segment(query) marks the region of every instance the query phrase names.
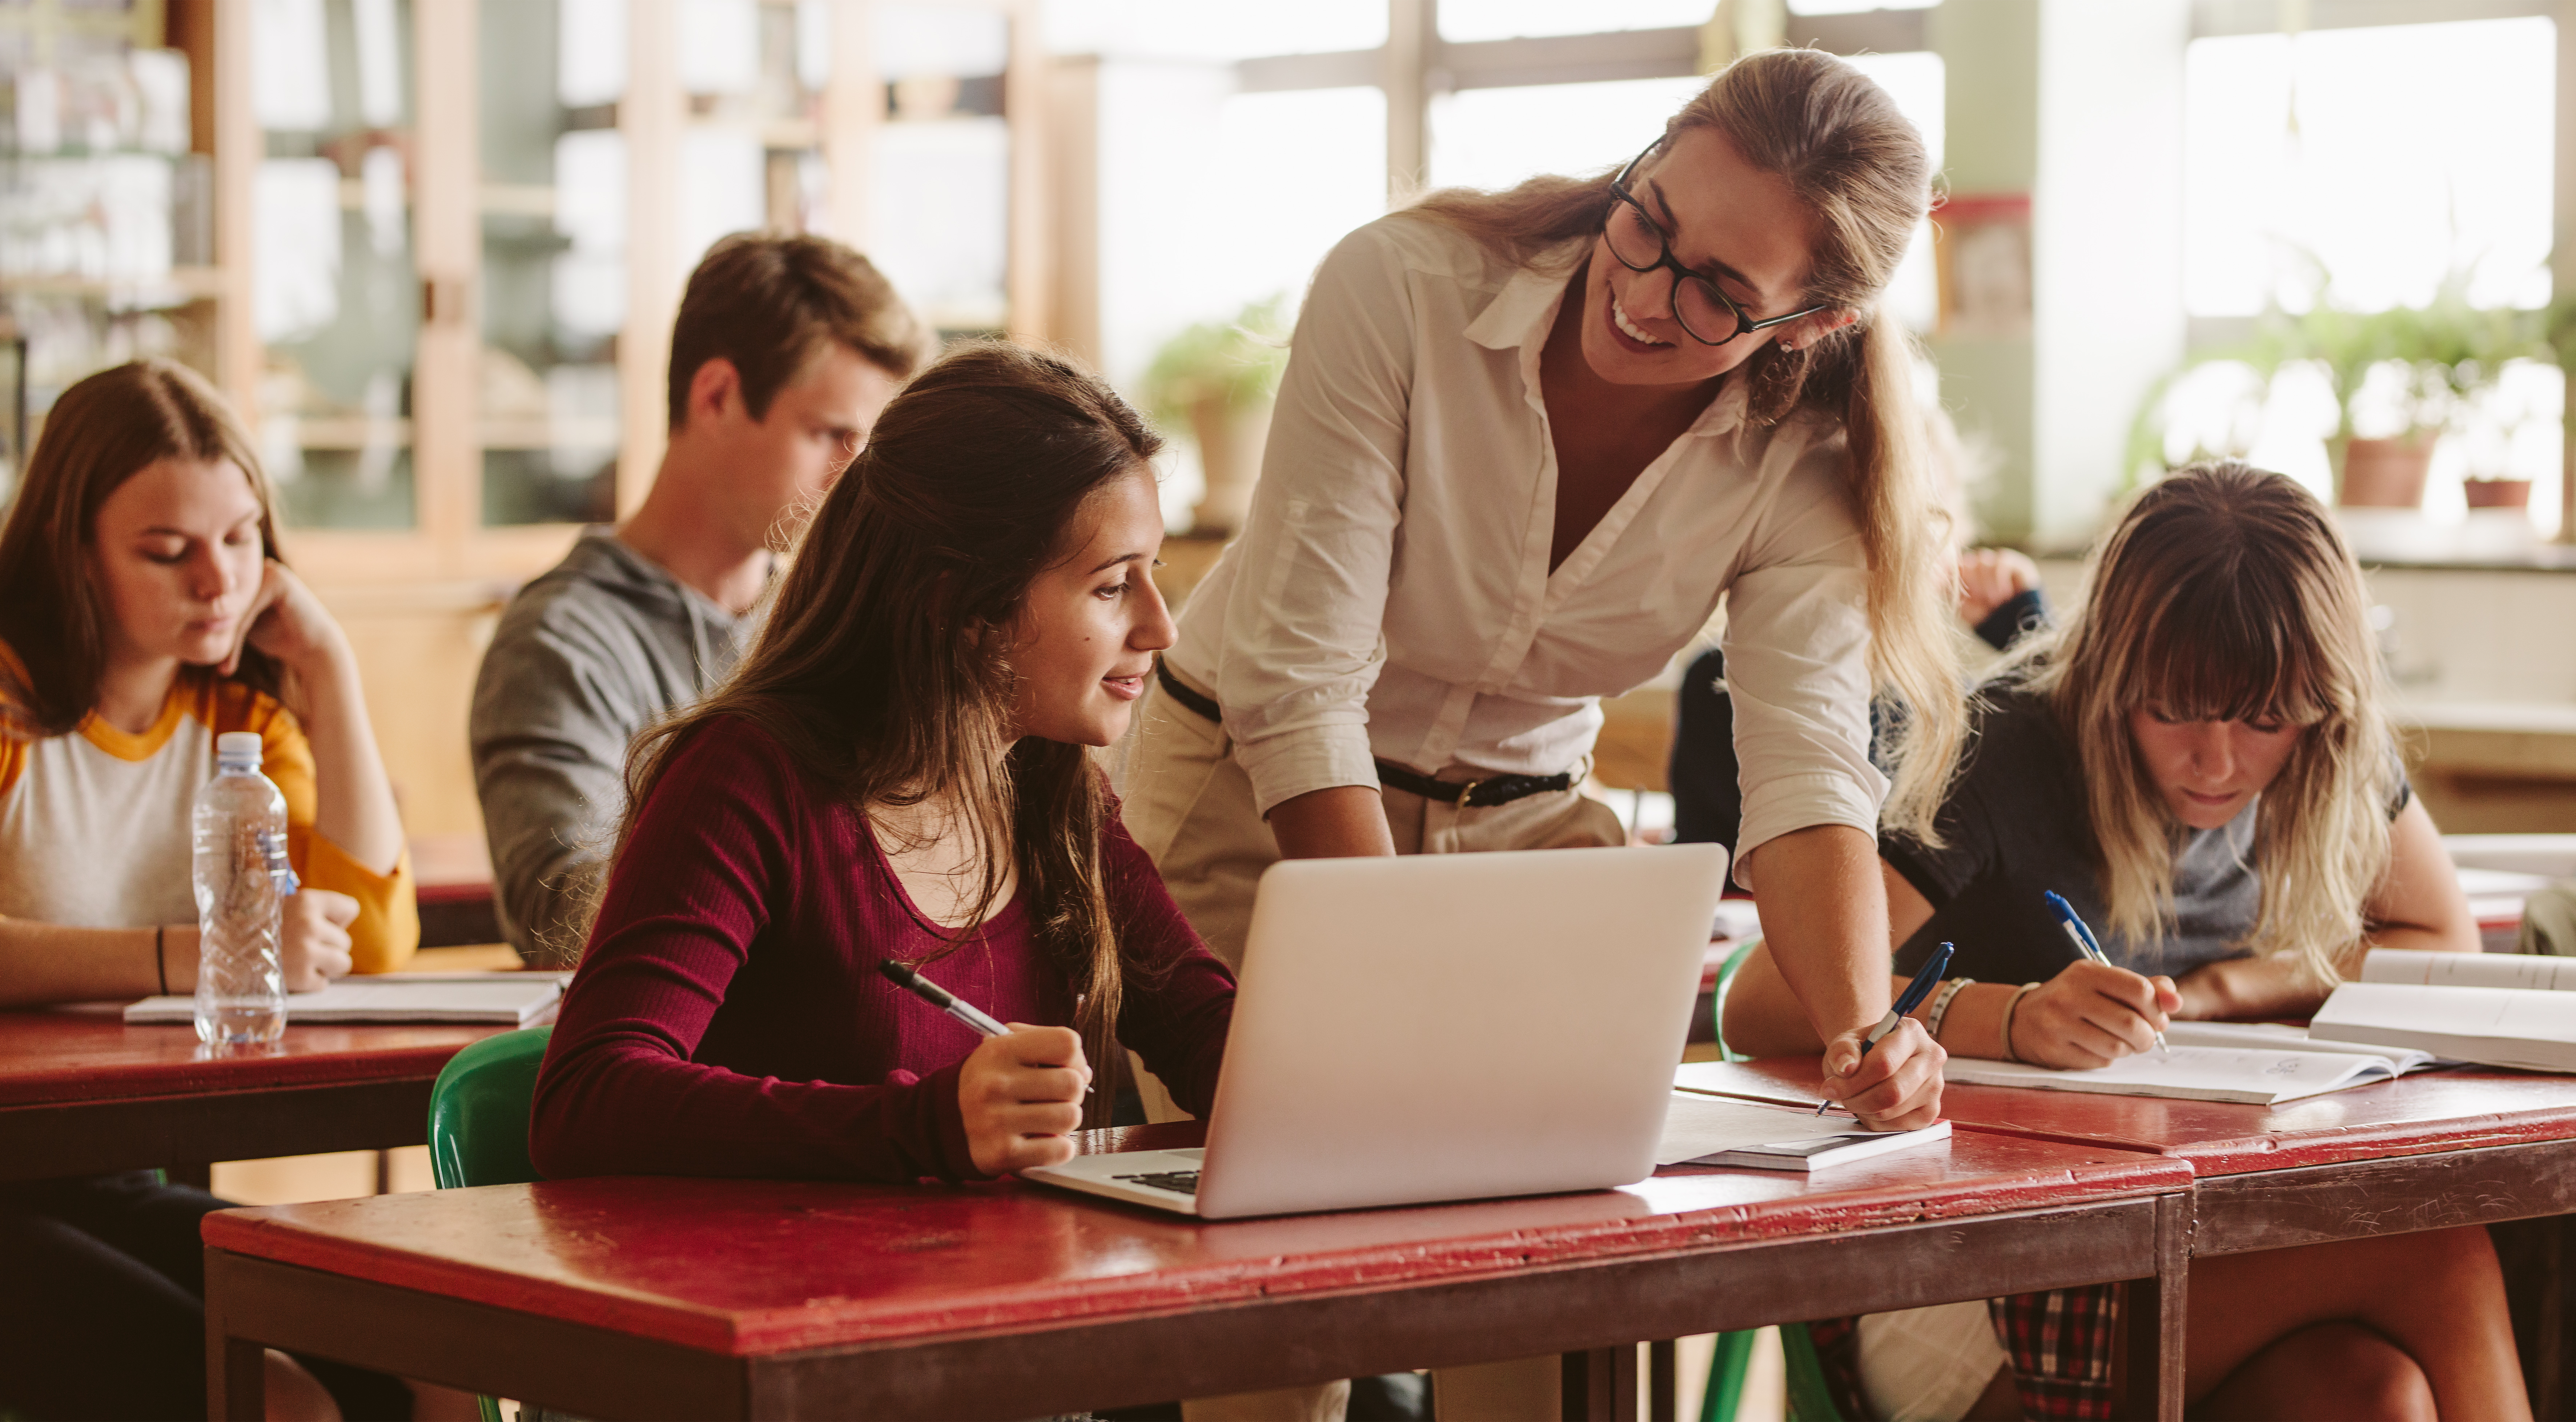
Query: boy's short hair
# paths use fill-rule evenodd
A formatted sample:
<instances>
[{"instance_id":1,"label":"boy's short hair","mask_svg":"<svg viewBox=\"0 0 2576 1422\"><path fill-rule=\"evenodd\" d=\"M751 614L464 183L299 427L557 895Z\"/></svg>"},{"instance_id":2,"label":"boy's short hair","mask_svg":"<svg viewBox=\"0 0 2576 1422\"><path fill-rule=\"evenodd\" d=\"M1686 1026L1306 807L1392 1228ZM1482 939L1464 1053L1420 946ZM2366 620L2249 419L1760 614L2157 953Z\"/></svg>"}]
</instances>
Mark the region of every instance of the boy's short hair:
<instances>
[{"instance_id":1,"label":"boy's short hair","mask_svg":"<svg viewBox=\"0 0 2576 1422\"><path fill-rule=\"evenodd\" d=\"M685 422L689 390L697 370L710 359L725 358L738 370L745 405L755 420L764 419L774 397L828 342L843 345L900 379L909 377L937 353L937 336L899 297L885 277L862 254L832 239L803 234L737 233L714 244L689 279L674 327L668 378L668 426L677 431Z\"/></svg>"}]
</instances>

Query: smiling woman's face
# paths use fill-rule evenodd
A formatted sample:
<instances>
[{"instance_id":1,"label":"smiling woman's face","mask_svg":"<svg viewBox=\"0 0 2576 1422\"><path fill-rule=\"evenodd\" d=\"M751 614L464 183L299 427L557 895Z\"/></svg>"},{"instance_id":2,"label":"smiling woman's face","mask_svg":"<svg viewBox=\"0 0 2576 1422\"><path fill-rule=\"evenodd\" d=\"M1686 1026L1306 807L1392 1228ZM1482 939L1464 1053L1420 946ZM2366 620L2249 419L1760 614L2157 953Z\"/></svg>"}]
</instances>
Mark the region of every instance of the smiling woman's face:
<instances>
[{"instance_id":1,"label":"smiling woman's face","mask_svg":"<svg viewBox=\"0 0 2576 1422\"><path fill-rule=\"evenodd\" d=\"M1749 165L1728 139L1712 128L1689 129L1631 175L1631 191L1669 238L1673 258L1714 282L1756 321L1801 310L1811 266L1814 217L1782 178ZM1739 367L1765 344L1783 338L1803 344L1844 321L1830 312L1710 347L1684 332L1673 316L1672 289L1676 279L1669 269L1634 273L1609 251L1606 237L1596 238L1585 275L1581 348L1592 371L1607 382L1632 385L1675 385L1704 381Z\"/></svg>"},{"instance_id":2,"label":"smiling woman's face","mask_svg":"<svg viewBox=\"0 0 2576 1422\"><path fill-rule=\"evenodd\" d=\"M1106 746L1122 735L1154 665L1153 654L1172 645L1177 631L1151 574L1163 537L1162 516L1151 475L1141 464L1088 498L1067 541L1072 550L1032 580L1013 629L1012 665L1018 677L1017 734L1072 744Z\"/></svg>"},{"instance_id":3,"label":"smiling woman's face","mask_svg":"<svg viewBox=\"0 0 2576 1422\"><path fill-rule=\"evenodd\" d=\"M2230 822L2276 778L2306 728L2286 723L2176 719L2160 703L2150 702L2129 712L2131 736L2168 808L2177 820L2195 830L2215 829Z\"/></svg>"}]
</instances>

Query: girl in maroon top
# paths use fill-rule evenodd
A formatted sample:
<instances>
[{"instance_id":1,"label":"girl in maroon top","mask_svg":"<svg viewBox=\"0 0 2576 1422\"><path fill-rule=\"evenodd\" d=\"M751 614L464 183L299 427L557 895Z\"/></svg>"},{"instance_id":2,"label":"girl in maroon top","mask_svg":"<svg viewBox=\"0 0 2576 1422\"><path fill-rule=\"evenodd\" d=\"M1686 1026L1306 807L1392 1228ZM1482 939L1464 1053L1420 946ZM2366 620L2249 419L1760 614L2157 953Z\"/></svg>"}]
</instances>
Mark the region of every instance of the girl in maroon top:
<instances>
[{"instance_id":1,"label":"girl in maroon top","mask_svg":"<svg viewBox=\"0 0 2576 1422\"><path fill-rule=\"evenodd\" d=\"M723 690L640 740L630 762L628 812L584 960L569 989L537 1085L530 1149L547 1176L648 1173L957 1181L1066 1160L1073 1129L1104 1122L1122 1046L1135 1049L1185 1108L1204 1113L1212 1098L1235 990L1127 834L1086 749L1116 740L1174 626L1150 575L1163 531L1149 462L1161 443L1103 383L1050 356L994 343L952 353L898 395L813 519L756 645ZM985 1040L879 975L885 959L901 960L1013 1026Z\"/></svg>"}]
</instances>

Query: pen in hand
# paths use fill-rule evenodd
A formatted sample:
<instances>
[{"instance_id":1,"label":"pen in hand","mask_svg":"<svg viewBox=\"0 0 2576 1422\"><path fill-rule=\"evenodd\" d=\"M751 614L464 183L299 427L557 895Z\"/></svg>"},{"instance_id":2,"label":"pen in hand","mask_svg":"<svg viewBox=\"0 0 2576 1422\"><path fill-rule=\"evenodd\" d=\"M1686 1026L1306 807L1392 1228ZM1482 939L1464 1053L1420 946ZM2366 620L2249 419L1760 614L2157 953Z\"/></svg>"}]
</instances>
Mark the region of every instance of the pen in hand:
<instances>
[{"instance_id":1,"label":"pen in hand","mask_svg":"<svg viewBox=\"0 0 2576 1422\"><path fill-rule=\"evenodd\" d=\"M1004 1024L922 977L908 965L889 959L878 963L880 973L899 986L929 1002L946 1014L985 1037L1007 1036L1009 1030Z\"/></svg>"},{"instance_id":2,"label":"pen in hand","mask_svg":"<svg viewBox=\"0 0 2576 1422\"><path fill-rule=\"evenodd\" d=\"M2067 900L2053 891L2045 891L2045 897L2067 935L2074 943L2080 954L2091 961L2104 966L2114 966L2089 929ZM2153 1033L2157 1050L2167 1059L2171 1055L2163 1032L2159 1030Z\"/></svg>"},{"instance_id":3,"label":"pen in hand","mask_svg":"<svg viewBox=\"0 0 2576 1422\"><path fill-rule=\"evenodd\" d=\"M1006 1025L923 977L908 965L889 959L878 962L879 972L901 988L918 996L980 1035L988 1038L1009 1035L1009 1029ZM1092 1088L1087 1085L1084 1093L1087 1099Z\"/></svg>"},{"instance_id":4,"label":"pen in hand","mask_svg":"<svg viewBox=\"0 0 2576 1422\"><path fill-rule=\"evenodd\" d=\"M1934 951L1897 999L1886 1016L1867 1033L1860 1048L1864 1059L1870 1047L1893 1030L1917 1006L1924 1000L1943 977L1955 951L1953 943L1943 942ZM1822 1099L1814 1114L1821 1115L1833 1102Z\"/></svg>"}]
</instances>

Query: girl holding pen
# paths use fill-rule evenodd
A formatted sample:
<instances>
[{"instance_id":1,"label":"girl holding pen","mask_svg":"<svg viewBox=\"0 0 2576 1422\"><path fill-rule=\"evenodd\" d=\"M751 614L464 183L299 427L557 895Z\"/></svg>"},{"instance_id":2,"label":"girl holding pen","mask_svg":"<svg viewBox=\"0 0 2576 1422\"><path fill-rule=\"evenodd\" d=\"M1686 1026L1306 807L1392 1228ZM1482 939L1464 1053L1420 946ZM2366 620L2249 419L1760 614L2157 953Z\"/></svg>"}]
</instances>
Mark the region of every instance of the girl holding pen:
<instances>
[{"instance_id":1,"label":"girl holding pen","mask_svg":"<svg viewBox=\"0 0 2576 1422\"><path fill-rule=\"evenodd\" d=\"M2361 574L2323 505L2290 479L2228 461L2179 470L2138 497L2095 553L2086 598L2058 630L2035 639L1982 694L1971 752L1938 817L1941 843L1894 831L1880 845L1900 972L1941 940L1958 944L1950 980L1923 1011L1947 1052L2085 1069L2146 1050L2171 1019L2306 1016L2373 946L2477 951L2477 931L2431 819L2409 793L2382 705L2383 682ZM2194 1261L2186 1391L2196 1417L2529 1416L2495 1257L2483 1229L2445 1230ZM2006 1354L1979 1303L1859 1320L1857 1371L1878 1415L1968 1416L1981 1391L2007 1406L2016 1380L2031 1416L2089 1385L2079 1379L2110 1344L2106 1326ZM1757 1056L1818 1050L1773 966L1759 950L1737 976L1723 1012L1727 1044ZM2013 1339L2037 1340L2037 1318L2101 1319L2062 1294L2001 1301ZM2101 960L2079 952L2047 898L2056 892L2098 936Z\"/></svg>"},{"instance_id":2,"label":"girl holding pen","mask_svg":"<svg viewBox=\"0 0 2576 1422\"><path fill-rule=\"evenodd\" d=\"M1044 354L991 343L951 352L895 397L806 530L755 646L717 694L643 738L630 758L628 811L583 962L569 987L535 1092L531 1156L548 1176L636 1173L965 1181L1068 1159L1070 1131L1104 1119L1123 1042L1195 1111L1210 1104L1232 1011L1233 979L1190 931L1126 830L1088 751L1119 737L1173 624L1150 576L1163 529L1149 466L1160 440L1099 380ZM880 972L904 963L1001 1021L998 1035L953 1019Z\"/></svg>"}]
</instances>

